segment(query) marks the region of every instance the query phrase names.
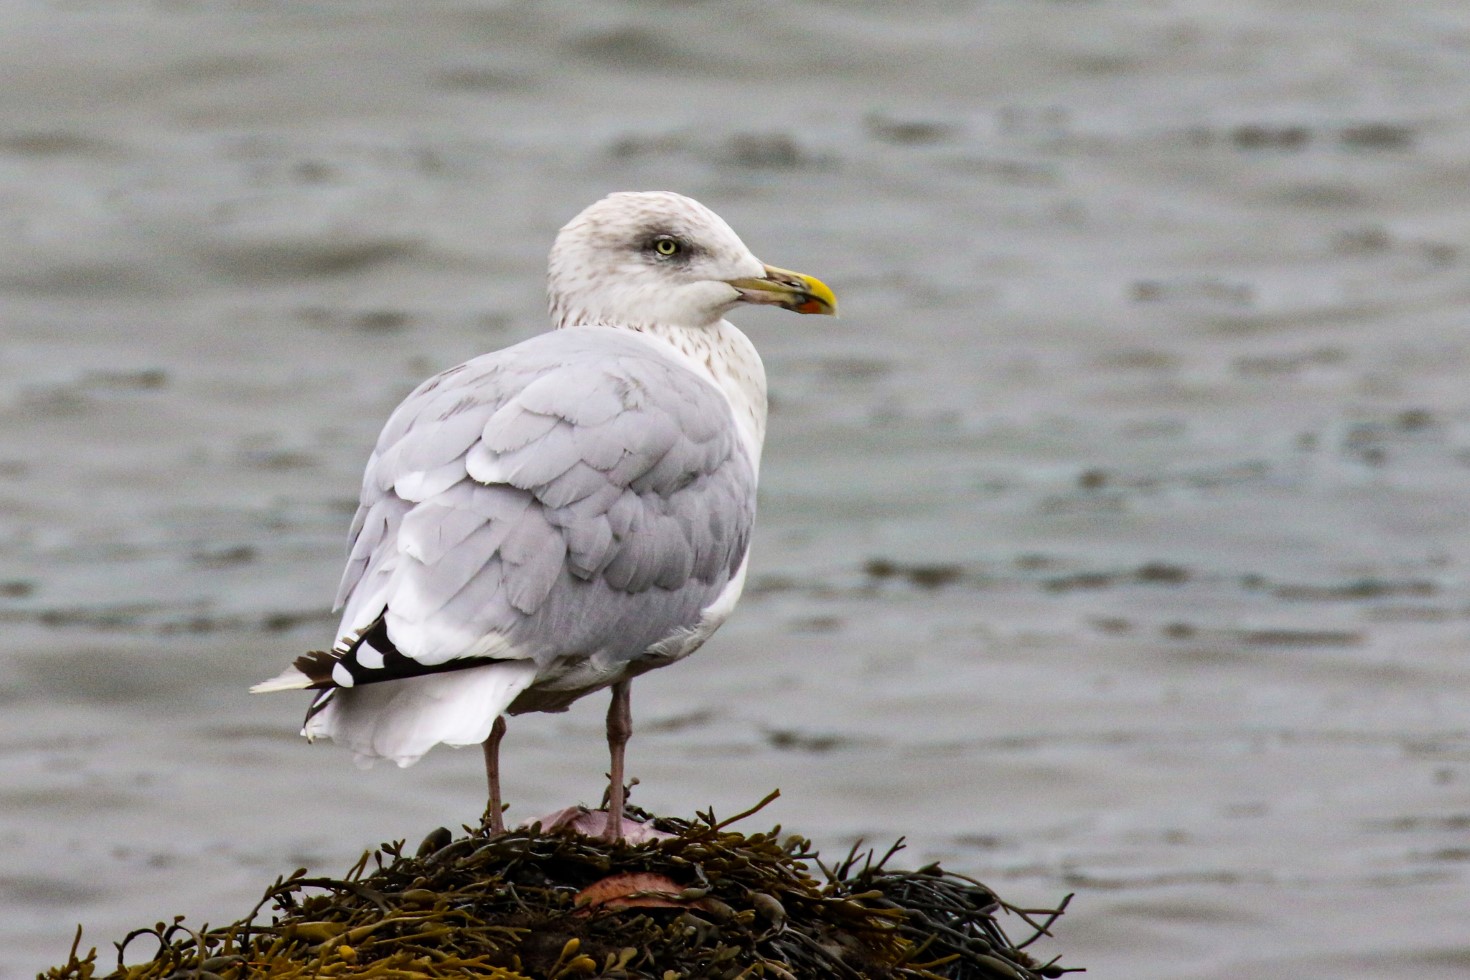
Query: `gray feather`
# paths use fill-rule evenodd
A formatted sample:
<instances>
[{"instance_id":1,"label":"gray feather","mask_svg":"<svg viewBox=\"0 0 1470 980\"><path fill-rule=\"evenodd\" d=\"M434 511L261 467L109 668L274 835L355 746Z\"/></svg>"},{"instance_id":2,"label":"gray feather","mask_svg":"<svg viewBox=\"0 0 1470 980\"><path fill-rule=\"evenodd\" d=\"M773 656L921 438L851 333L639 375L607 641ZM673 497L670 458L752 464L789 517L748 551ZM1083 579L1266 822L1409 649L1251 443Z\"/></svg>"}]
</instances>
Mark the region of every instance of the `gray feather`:
<instances>
[{"instance_id":1,"label":"gray feather","mask_svg":"<svg viewBox=\"0 0 1470 980\"><path fill-rule=\"evenodd\" d=\"M607 475L585 462L579 460L561 475L537 488L537 496L545 507L552 510L563 509L578 501L592 496L610 485Z\"/></svg>"},{"instance_id":2,"label":"gray feather","mask_svg":"<svg viewBox=\"0 0 1470 980\"><path fill-rule=\"evenodd\" d=\"M488 451L500 453L518 449L542 437L561 421L555 414L540 414L525 410L521 405L513 404L496 412L482 428L481 440Z\"/></svg>"},{"instance_id":3,"label":"gray feather","mask_svg":"<svg viewBox=\"0 0 1470 980\"><path fill-rule=\"evenodd\" d=\"M563 421L537 440L519 449L502 454L502 460L507 465L506 482L523 489L537 489L565 473L581 459L570 423Z\"/></svg>"},{"instance_id":4,"label":"gray feather","mask_svg":"<svg viewBox=\"0 0 1470 980\"><path fill-rule=\"evenodd\" d=\"M575 653L612 664L627 662L677 630L694 626L743 560L754 515L754 469L736 433L728 404L717 389L639 337L601 328L574 328L555 332L473 360L425 381L391 416L368 467L341 599L382 594L380 608L356 610L359 617L375 617L386 604L390 637L405 654L435 665L470 653L473 638L502 637L511 649L544 665Z\"/></svg>"},{"instance_id":5,"label":"gray feather","mask_svg":"<svg viewBox=\"0 0 1470 980\"><path fill-rule=\"evenodd\" d=\"M529 383L516 399L525 409L539 414L556 416L574 425L598 425L616 417L628 407L620 396L620 386L616 383L608 384L605 377L601 383L573 392L568 391L562 378L548 373Z\"/></svg>"},{"instance_id":6,"label":"gray feather","mask_svg":"<svg viewBox=\"0 0 1470 980\"><path fill-rule=\"evenodd\" d=\"M630 451L625 441L619 437L619 430L609 422L591 426L578 426L573 428L573 437L581 460L596 470L605 471L612 469ZM638 414L630 410L627 416L630 420L638 419Z\"/></svg>"},{"instance_id":7,"label":"gray feather","mask_svg":"<svg viewBox=\"0 0 1470 980\"><path fill-rule=\"evenodd\" d=\"M464 460L457 458L449 462L429 470L413 469L398 476L393 483L393 490L402 499L414 502L431 501L465 478L466 470Z\"/></svg>"},{"instance_id":8,"label":"gray feather","mask_svg":"<svg viewBox=\"0 0 1470 980\"><path fill-rule=\"evenodd\" d=\"M449 550L462 544L469 535L487 524L486 518L474 512L436 501L426 501L418 505L404 517L399 529L398 542L400 551L425 565L436 565Z\"/></svg>"},{"instance_id":9,"label":"gray feather","mask_svg":"<svg viewBox=\"0 0 1470 980\"><path fill-rule=\"evenodd\" d=\"M479 439L485 424L476 399L458 399L448 412L416 420L415 426L384 455L389 458L389 464L397 473L435 469L462 458L471 445Z\"/></svg>"},{"instance_id":10,"label":"gray feather","mask_svg":"<svg viewBox=\"0 0 1470 980\"><path fill-rule=\"evenodd\" d=\"M388 607L408 621L421 622L436 614L480 573L517 526L497 521L481 526L431 564L410 560L400 564L394 573L394 590L387 603ZM393 636L394 643L404 643L400 637Z\"/></svg>"}]
</instances>

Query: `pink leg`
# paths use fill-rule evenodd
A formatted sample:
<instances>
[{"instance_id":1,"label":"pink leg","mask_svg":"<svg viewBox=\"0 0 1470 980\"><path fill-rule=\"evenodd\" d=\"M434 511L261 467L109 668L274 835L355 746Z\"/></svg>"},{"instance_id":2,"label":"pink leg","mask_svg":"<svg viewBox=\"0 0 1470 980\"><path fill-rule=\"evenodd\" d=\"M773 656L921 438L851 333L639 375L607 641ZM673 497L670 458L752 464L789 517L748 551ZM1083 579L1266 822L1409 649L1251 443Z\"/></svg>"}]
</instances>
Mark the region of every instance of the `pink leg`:
<instances>
[{"instance_id":1,"label":"pink leg","mask_svg":"<svg viewBox=\"0 0 1470 980\"><path fill-rule=\"evenodd\" d=\"M504 829L500 786L499 753L499 746L506 732L506 725L503 717L497 717L494 723L490 734L483 744L489 792L489 799L487 813L489 828L492 833L502 833Z\"/></svg>"},{"instance_id":2,"label":"pink leg","mask_svg":"<svg viewBox=\"0 0 1470 980\"><path fill-rule=\"evenodd\" d=\"M632 733L630 698L630 681L624 680L613 685L611 702L607 716L607 737L611 758L611 766L606 827L603 835L606 840L617 841L622 840L622 820L625 801L624 778L624 749Z\"/></svg>"}]
</instances>

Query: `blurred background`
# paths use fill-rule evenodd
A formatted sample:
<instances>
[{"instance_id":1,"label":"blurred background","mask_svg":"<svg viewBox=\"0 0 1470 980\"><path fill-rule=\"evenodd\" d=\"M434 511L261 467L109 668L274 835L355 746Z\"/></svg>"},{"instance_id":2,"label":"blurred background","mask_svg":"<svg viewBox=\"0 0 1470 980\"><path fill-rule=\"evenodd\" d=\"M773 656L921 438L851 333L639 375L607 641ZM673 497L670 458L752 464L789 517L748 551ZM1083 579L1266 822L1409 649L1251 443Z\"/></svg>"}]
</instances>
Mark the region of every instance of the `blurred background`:
<instances>
[{"instance_id":1,"label":"blurred background","mask_svg":"<svg viewBox=\"0 0 1470 980\"><path fill-rule=\"evenodd\" d=\"M210 0L2 0L0 63L0 978L13 980L63 960L77 921L105 952L129 929L180 914L217 924L244 915L270 880L299 866L340 874L369 846L476 821L485 801L479 752L438 749L415 768L356 771L347 752L296 737L306 697L248 697L246 687L333 638L332 600L363 463L391 407L426 374L544 329L544 255L559 225L613 189L678 189L714 207L765 261L824 277L842 299L841 321L740 311L768 366L773 405L751 582L737 615L696 658L635 684L634 801L663 814L736 813L778 786L783 797L746 826L785 825L829 851L908 837L907 866L938 859L1027 906L1079 895L1043 953L1109 977L1463 977L1470 968L1470 581L1470 334L1470 20L1456 0L1070 0L606 2ZM561 715L515 719L504 752L512 820L601 795L602 696Z\"/></svg>"}]
</instances>

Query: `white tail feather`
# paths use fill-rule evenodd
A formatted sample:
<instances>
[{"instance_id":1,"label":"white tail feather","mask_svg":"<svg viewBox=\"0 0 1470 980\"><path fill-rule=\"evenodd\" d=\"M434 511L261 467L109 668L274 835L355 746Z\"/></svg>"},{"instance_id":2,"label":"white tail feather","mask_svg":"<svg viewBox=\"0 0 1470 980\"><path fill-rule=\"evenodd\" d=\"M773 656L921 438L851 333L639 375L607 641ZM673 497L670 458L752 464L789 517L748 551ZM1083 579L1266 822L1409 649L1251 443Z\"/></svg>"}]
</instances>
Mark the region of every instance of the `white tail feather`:
<instances>
[{"instance_id":1,"label":"white tail feather","mask_svg":"<svg viewBox=\"0 0 1470 980\"><path fill-rule=\"evenodd\" d=\"M275 677L254 685L249 689L251 694L271 693L292 690L301 690L309 688L312 683L311 679L291 665Z\"/></svg>"},{"instance_id":2,"label":"white tail feather","mask_svg":"<svg viewBox=\"0 0 1470 980\"><path fill-rule=\"evenodd\" d=\"M534 661L500 661L485 666L338 689L324 709L308 720L302 734L312 739L325 736L352 749L359 763L368 765L380 758L390 759L402 768L414 763L437 743L459 746L477 744L487 739L495 720L536 678Z\"/></svg>"}]
</instances>

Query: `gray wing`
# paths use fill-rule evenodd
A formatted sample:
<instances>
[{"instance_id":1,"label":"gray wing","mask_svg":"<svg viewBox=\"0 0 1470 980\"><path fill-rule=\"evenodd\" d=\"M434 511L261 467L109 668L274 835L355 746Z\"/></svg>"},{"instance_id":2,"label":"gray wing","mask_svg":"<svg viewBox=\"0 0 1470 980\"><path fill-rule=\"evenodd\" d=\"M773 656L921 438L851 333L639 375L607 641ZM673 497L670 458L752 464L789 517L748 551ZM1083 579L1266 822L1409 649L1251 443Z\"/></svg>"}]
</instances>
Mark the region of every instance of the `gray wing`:
<instances>
[{"instance_id":1,"label":"gray wing","mask_svg":"<svg viewBox=\"0 0 1470 980\"><path fill-rule=\"evenodd\" d=\"M396 652L386 670L379 650L355 649L348 667L355 684L505 656L534 659L541 667L565 657L624 662L681 629L692 628L734 575L747 551L755 507L755 473L722 393L641 338L605 328L575 328L553 332L445 371L418 387L390 417L368 466L338 601L344 607L342 652L351 649L348 633L366 630L381 618Z\"/></svg>"}]
</instances>

